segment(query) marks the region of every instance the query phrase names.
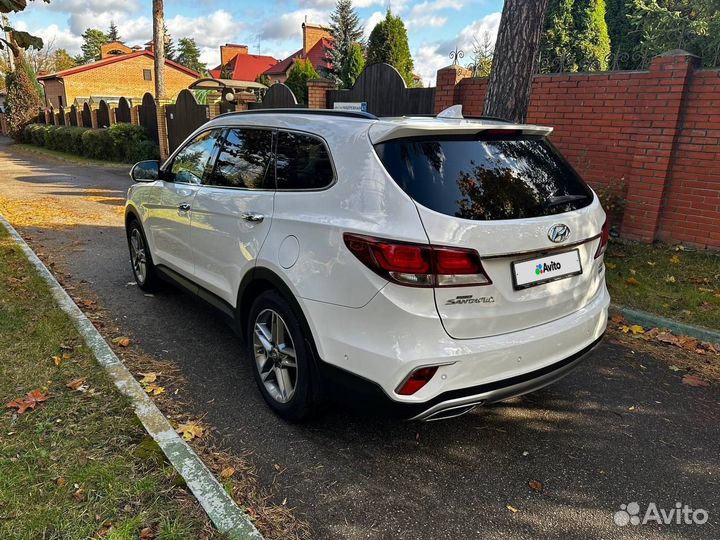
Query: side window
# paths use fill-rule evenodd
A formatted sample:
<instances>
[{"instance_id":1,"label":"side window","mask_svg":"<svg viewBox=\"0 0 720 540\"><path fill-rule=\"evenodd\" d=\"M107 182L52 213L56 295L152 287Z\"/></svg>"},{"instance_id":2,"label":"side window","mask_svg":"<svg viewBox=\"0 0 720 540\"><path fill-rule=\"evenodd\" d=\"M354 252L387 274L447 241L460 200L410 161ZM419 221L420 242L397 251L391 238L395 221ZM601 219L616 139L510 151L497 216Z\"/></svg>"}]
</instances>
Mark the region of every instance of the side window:
<instances>
[{"instance_id":1,"label":"side window","mask_svg":"<svg viewBox=\"0 0 720 540\"><path fill-rule=\"evenodd\" d=\"M307 189L321 189L331 184L333 180L333 171L329 155L324 142L318 138L307 135L280 131L278 135L276 156L277 156L276 166L277 188L298 190Z\"/></svg>"},{"instance_id":2,"label":"side window","mask_svg":"<svg viewBox=\"0 0 720 540\"><path fill-rule=\"evenodd\" d=\"M175 182L194 184L200 184L202 180L207 165L220 134L221 133L217 130L203 132L184 147L174 158L170 169Z\"/></svg>"},{"instance_id":3,"label":"side window","mask_svg":"<svg viewBox=\"0 0 720 540\"><path fill-rule=\"evenodd\" d=\"M213 172L209 177L206 183L210 185L255 189L274 189L273 177L267 171L271 156L272 132L268 130L246 128L244 129L229 129L226 133L225 139L218 154Z\"/></svg>"}]
</instances>

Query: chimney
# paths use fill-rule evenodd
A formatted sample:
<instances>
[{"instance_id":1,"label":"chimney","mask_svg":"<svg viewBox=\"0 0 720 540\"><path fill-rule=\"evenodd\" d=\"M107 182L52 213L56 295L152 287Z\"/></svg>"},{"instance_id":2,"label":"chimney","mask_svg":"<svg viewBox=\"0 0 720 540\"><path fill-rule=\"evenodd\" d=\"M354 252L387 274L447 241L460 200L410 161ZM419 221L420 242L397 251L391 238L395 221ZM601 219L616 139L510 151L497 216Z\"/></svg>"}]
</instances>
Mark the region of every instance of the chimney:
<instances>
[{"instance_id":1,"label":"chimney","mask_svg":"<svg viewBox=\"0 0 720 540\"><path fill-rule=\"evenodd\" d=\"M226 44L220 47L221 61L221 65L227 65L235 56L240 55L248 55L248 45Z\"/></svg>"},{"instance_id":2,"label":"chimney","mask_svg":"<svg viewBox=\"0 0 720 540\"><path fill-rule=\"evenodd\" d=\"M306 22L302 23L303 34L303 52L305 56L322 38L331 39L331 35L327 29L321 26L310 24Z\"/></svg>"}]
</instances>

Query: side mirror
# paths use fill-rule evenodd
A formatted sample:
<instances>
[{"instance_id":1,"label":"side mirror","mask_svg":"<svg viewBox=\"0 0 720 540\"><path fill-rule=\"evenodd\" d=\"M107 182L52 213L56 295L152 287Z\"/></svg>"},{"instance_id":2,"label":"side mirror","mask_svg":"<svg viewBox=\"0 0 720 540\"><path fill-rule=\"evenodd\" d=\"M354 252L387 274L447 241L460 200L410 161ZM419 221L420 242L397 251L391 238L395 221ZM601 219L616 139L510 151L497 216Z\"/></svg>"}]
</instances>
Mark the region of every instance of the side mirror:
<instances>
[{"instance_id":1,"label":"side mirror","mask_svg":"<svg viewBox=\"0 0 720 540\"><path fill-rule=\"evenodd\" d=\"M148 160L136 163L132 168L130 172L131 179L136 182L152 182L158 179L160 175L160 165L158 161L154 160Z\"/></svg>"}]
</instances>

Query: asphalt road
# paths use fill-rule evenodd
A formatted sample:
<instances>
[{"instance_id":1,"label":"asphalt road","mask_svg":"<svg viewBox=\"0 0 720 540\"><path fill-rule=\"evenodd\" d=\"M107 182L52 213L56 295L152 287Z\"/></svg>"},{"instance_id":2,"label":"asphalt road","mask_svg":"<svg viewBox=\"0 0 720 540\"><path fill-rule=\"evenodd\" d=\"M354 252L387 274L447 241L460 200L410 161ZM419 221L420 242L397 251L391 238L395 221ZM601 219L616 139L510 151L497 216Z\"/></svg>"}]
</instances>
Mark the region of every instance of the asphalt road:
<instances>
[{"instance_id":1,"label":"asphalt road","mask_svg":"<svg viewBox=\"0 0 720 540\"><path fill-rule=\"evenodd\" d=\"M39 253L62 255L62 269L76 280L87 280L108 313L145 352L175 363L187 380L186 390L193 411L219 430L228 446L239 453L250 451L262 484L311 522L314 538L458 539L465 538L720 538L720 393L716 384L707 388L688 388L666 362L609 340L583 366L564 380L537 393L444 422L405 423L355 415L336 406L310 425L291 425L275 417L263 403L236 338L215 313L194 299L173 290L147 298L132 282L120 212L116 210L130 182L125 170L76 166L18 154L5 140L0 141L0 208L11 202L27 209L43 200L80 213L85 217L72 228L55 223L52 214L29 226L18 219L18 227ZM621 505L636 501L643 512L650 502L669 512L678 501L710 513L705 525L614 525L612 517ZM535 479L545 484L543 492L535 492L527 483ZM87 190L103 190L100 198L88 194Z\"/></svg>"}]
</instances>

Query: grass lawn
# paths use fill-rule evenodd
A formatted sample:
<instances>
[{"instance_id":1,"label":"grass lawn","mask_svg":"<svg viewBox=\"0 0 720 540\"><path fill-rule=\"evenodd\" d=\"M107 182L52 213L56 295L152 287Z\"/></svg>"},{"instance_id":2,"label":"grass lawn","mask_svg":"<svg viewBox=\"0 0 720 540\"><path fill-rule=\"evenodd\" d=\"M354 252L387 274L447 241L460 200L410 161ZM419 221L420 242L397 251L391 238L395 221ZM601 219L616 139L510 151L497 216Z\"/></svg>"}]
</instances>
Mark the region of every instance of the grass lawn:
<instances>
[{"instance_id":1,"label":"grass lawn","mask_svg":"<svg viewBox=\"0 0 720 540\"><path fill-rule=\"evenodd\" d=\"M613 302L623 306L647 311L669 318L713 329L720 330L720 253L711 251L683 249L666 246L611 241L605 257L607 282Z\"/></svg>"},{"instance_id":2,"label":"grass lawn","mask_svg":"<svg viewBox=\"0 0 720 540\"><path fill-rule=\"evenodd\" d=\"M83 343L69 318L55 306L45 282L38 276L1 226L0 228L0 397L0 538L139 538L206 538L215 534L198 504L182 487L180 478L148 437L124 397L120 395ZM34 409L21 414L5 405L36 389L48 398ZM84 386L77 390L66 387L67 382L85 377ZM52 356L60 357L58 367Z\"/></svg>"},{"instance_id":3,"label":"grass lawn","mask_svg":"<svg viewBox=\"0 0 720 540\"><path fill-rule=\"evenodd\" d=\"M48 149L43 147L22 143L15 143L12 148L20 151L22 153L28 153L40 155L46 157L71 163L81 165L109 168L125 169L129 171L132 165L131 164L97 160L63 152Z\"/></svg>"}]
</instances>

